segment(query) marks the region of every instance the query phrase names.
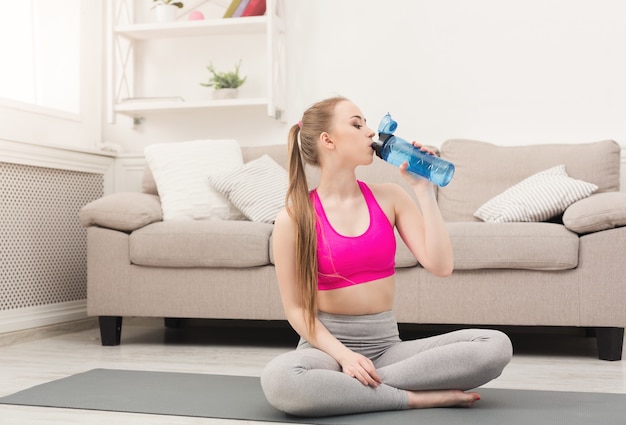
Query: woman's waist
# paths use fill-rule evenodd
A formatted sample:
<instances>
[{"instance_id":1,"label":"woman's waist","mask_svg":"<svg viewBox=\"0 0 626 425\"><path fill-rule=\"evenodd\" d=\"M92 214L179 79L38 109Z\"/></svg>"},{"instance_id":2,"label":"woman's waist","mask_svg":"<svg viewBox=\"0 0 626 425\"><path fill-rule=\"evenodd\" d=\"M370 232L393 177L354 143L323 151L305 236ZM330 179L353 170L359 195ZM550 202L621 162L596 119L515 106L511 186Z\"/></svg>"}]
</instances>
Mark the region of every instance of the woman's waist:
<instances>
[{"instance_id":1,"label":"woman's waist","mask_svg":"<svg viewBox=\"0 0 626 425\"><path fill-rule=\"evenodd\" d=\"M391 310L371 314L357 315L349 315L333 314L322 312L318 312L318 318L330 332L332 334L345 345L352 349L359 347L366 347L373 344L378 346L381 342L390 343L398 341L399 337L397 324L395 316Z\"/></svg>"},{"instance_id":2,"label":"woman's waist","mask_svg":"<svg viewBox=\"0 0 626 425\"><path fill-rule=\"evenodd\" d=\"M391 310L393 305L395 290L395 279L393 275L388 277L355 285L332 290L318 291L318 307L320 312L336 315L343 315L356 316L377 314Z\"/></svg>"}]
</instances>

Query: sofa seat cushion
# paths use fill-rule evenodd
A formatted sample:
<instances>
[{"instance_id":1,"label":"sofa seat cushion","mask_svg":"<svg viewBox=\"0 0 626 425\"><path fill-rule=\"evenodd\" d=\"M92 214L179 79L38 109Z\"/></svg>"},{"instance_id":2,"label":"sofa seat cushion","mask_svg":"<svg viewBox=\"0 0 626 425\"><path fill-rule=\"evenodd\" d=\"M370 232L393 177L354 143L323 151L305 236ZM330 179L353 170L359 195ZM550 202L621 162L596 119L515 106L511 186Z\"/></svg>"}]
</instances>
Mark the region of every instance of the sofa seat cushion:
<instances>
[{"instance_id":1,"label":"sofa seat cushion","mask_svg":"<svg viewBox=\"0 0 626 425\"><path fill-rule=\"evenodd\" d=\"M270 224L246 221L212 221L171 220L151 224L130 234L130 259L132 264L146 266L171 267L215 267L238 268L261 266L269 264L269 241L273 228Z\"/></svg>"},{"instance_id":2,"label":"sofa seat cushion","mask_svg":"<svg viewBox=\"0 0 626 425\"><path fill-rule=\"evenodd\" d=\"M565 270L577 267L578 259L579 239L578 235L566 229L563 225L552 223L490 223L468 222L451 222L447 224L454 249L454 270L491 269Z\"/></svg>"}]
</instances>

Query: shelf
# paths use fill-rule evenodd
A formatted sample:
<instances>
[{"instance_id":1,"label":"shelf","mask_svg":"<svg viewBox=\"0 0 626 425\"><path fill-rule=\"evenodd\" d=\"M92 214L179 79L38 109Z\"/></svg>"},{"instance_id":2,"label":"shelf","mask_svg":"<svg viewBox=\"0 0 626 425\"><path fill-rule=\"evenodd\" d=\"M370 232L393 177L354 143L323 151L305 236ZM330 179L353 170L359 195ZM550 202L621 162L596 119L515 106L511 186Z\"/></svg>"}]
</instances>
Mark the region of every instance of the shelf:
<instances>
[{"instance_id":1,"label":"shelf","mask_svg":"<svg viewBox=\"0 0 626 425\"><path fill-rule=\"evenodd\" d=\"M135 23L133 10L136 0L108 0L107 20L110 25L107 32L109 39L107 45L108 76L109 80L107 98L109 123L114 123L117 114L133 117L138 123L144 115L155 115L159 113L183 113L187 111L217 111L221 109L252 108L265 109L267 115L276 119L283 119L286 108L286 43L283 0L266 0L266 15L232 18L213 18L202 20L192 20L182 19L169 23L153 22ZM195 37L214 37L208 43L227 47L233 51L244 51L244 56L253 57L257 66L255 72L259 79L263 77L261 65L265 67L265 82L255 87L251 94L259 97L216 100L211 99L208 92L206 101L201 94L198 98L190 89L190 81L171 82L165 91L182 94L195 100L186 101L180 96L153 96L155 83L158 79L159 67L150 70L150 83L140 89L135 82L146 78L148 73L136 61L146 62L158 49L153 45L159 40ZM257 41L264 40L263 51L241 49L251 39L255 40L255 46L261 46ZM176 54L174 43L162 43L168 52ZM189 43L197 51L204 52L203 42ZM163 88L159 86L159 92L164 92Z\"/></svg>"},{"instance_id":2,"label":"shelf","mask_svg":"<svg viewBox=\"0 0 626 425\"><path fill-rule=\"evenodd\" d=\"M236 99L213 100L199 101L188 102L183 100L175 100L153 101L148 102L144 101L135 102L131 101L125 102L115 105L115 112L136 116L144 113L158 111L173 111L215 108L242 107L267 107L268 103L268 98L240 98Z\"/></svg>"},{"instance_id":3,"label":"shelf","mask_svg":"<svg viewBox=\"0 0 626 425\"><path fill-rule=\"evenodd\" d=\"M188 37L211 35L230 35L250 33L263 33L266 31L268 20L266 16L234 18L188 21L181 21L169 23L149 23L115 26L115 33L132 40L147 40L161 38Z\"/></svg>"}]
</instances>

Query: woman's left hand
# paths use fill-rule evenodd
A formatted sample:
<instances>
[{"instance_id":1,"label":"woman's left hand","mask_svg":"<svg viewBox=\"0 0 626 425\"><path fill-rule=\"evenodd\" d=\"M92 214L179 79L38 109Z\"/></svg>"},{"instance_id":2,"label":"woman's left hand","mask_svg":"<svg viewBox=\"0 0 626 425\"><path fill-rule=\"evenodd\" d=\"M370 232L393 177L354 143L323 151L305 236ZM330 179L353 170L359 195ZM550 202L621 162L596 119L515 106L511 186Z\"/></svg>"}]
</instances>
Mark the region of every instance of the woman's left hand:
<instances>
[{"instance_id":1,"label":"woman's left hand","mask_svg":"<svg viewBox=\"0 0 626 425\"><path fill-rule=\"evenodd\" d=\"M401 174L408 184L415 188L415 189L428 188L432 187L432 183L426 179L421 177L418 177L411 173L407 171L408 166L408 162L406 161L400 165ZM427 154L432 155L436 155L436 152L417 142L413 140L412 144L414 148L418 149Z\"/></svg>"},{"instance_id":2,"label":"woman's left hand","mask_svg":"<svg viewBox=\"0 0 626 425\"><path fill-rule=\"evenodd\" d=\"M436 152L424 145L418 142L414 141L412 142L411 142L414 147L419 149L423 152L436 156L437 154Z\"/></svg>"}]
</instances>

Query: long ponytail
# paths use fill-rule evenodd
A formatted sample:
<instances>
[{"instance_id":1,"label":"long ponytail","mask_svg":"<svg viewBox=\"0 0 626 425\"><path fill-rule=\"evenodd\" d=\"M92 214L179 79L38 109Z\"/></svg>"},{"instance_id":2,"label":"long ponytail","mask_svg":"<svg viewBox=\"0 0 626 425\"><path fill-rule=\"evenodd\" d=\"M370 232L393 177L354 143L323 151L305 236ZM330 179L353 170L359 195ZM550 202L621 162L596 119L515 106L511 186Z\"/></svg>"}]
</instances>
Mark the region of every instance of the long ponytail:
<instances>
[{"instance_id":1,"label":"long ponytail","mask_svg":"<svg viewBox=\"0 0 626 425\"><path fill-rule=\"evenodd\" d=\"M305 315L305 322L310 335L314 335L315 321L317 309L317 286L318 282L317 267L316 218L310 200L307 180L298 142L299 126L294 124L289 133L289 184L287 194L287 209L296 225L296 244L295 251L296 261L295 268L297 281L300 287L302 304Z\"/></svg>"},{"instance_id":2,"label":"long ponytail","mask_svg":"<svg viewBox=\"0 0 626 425\"><path fill-rule=\"evenodd\" d=\"M297 283L300 287L302 304L305 317L305 322L310 336L314 338L315 321L318 308L317 294L318 288L318 269L316 223L316 215L310 199L308 185L305 172L305 163L319 167L318 144L320 134L330 130L336 104L347 99L340 97L334 97L316 103L305 111L301 121L291 127L288 138L289 184L286 197L287 211L296 224L296 245L295 250L296 262L295 266Z\"/></svg>"}]
</instances>

